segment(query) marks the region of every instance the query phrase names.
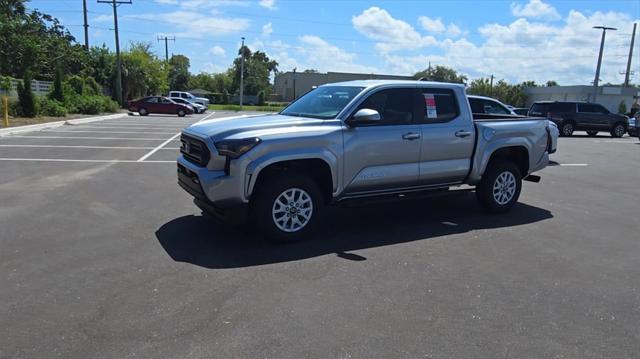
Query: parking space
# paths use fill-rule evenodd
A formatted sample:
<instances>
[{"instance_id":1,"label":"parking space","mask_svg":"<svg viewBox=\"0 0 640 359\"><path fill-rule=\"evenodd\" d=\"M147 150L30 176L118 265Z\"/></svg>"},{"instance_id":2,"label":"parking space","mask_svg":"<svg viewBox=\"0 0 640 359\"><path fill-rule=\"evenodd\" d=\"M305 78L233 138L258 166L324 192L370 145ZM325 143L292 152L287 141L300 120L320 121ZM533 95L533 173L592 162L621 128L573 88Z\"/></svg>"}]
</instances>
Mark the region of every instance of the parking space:
<instances>
[{"instance_id":1,"label":"parking space","mask_svg":"<svg viewBox=\"0 0 640 359\"><path fill-rule=\"evenodd\" d=\"M179 149L179 133L182 128L198 121L229 115L229 113L209 113L181 118L170 116L151 115L146 117L134 116L76 125L67 125L50 129L0 137L0 161L13 161L98 162L136 162L145 163L174 162Z\"/></svg>"},{"instance_id":2,"label":"parking space","mask_svg":"<svg viewBox=\"0 0 640 359\"><path fill-rule=\"evenodd\" d=\"M561 138L552 165L540 172L542 183L524 183L520 203L507 215L488 215L478 207L471 193L438 200L409 199L398 202L333 208L321 233L313 241L284 245L266 244L247 227L226 227L203 216L176 182L175 161L179 144L175 135L186 125L203 119L229 116L226 112L183 118L159 116L131 117L0 138L0 324L0 357L139 357L380 357L489 358L500 357L633 358L640 352L640 259L638 188L640 181L640 141L636 138L614 139L608 136Z\"/></svg>"}]
</instances>

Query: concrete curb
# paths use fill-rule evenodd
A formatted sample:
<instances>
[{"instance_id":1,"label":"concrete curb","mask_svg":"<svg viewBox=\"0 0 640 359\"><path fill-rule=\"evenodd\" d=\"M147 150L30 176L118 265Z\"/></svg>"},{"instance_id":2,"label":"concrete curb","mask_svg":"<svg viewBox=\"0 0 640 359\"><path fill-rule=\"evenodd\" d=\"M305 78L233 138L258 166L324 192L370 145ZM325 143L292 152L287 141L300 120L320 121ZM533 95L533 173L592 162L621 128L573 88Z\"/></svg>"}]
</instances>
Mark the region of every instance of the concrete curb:
<instances>
[{"instance_id":1,"label":"concrete curb","mask_svg":"<svg viewBox=\"0 0 640 359\"><path fill-rule=\"evenodd\" d=\"M94 122L112 119L115 119L128 116L126 113L120 113L118 114L108 115L66 120L60 121L51 122L40 124L29 125L6 128L0 129L0 137L6 136L8 135L34 131L38 131L46 129L53 128L65 125L74 125Z\"/></svg>"}]
</instances>

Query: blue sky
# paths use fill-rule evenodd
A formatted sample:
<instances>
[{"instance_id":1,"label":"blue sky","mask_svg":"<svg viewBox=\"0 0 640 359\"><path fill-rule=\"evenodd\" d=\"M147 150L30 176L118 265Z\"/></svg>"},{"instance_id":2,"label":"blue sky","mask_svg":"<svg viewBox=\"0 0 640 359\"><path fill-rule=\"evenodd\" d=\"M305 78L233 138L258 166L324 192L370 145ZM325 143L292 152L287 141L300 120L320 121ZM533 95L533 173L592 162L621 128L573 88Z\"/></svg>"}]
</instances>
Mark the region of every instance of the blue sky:
<instances>
[{"instance_id":1,"label":"blue sky","mask_svg":"<svg viewBox=\"0 0 640 359\"><path fill-rule=\"evenodd\" d=\"M492 75L511 81L534 80L541 82L554 79L562 84L587 84L592 82L600 39L600 32L590 27L597 25L617 26L619 31L608 33L601 79L606 82L622 82L629 46L633 22L640 22L640 0L603 1L552 1L534 0L512 1L441 1L257 0L133 0L133 4L119 6L121 48L126 48L131 41L150 41L159 56L164 56L164 45L156 40L158 35L176 36L176 42L169 42L169 52L189 56L192 73L224 71L231 64L243 35L249 48L265 51L280 63L279 70L314 68L323 71L339 71L398 74L411 74L426 67L428 63L447 65L473 78ZM58 17L76 37L79 42L83 41L81 0L32 0L27 5ZM91 45L114 46L111 6L88 0ZM633 64L634 82L640 83L640 41L636 41Z\"/></svg>"}]
</instances>

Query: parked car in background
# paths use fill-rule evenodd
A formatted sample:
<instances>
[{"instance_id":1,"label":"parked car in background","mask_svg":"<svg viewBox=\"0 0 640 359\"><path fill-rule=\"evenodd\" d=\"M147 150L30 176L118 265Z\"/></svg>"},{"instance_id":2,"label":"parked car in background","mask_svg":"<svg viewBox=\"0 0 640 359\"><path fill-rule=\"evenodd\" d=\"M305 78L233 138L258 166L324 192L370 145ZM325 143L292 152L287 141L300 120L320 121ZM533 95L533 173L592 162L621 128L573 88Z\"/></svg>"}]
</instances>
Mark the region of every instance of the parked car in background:
<instances>
[{"instance_id":1,"label":"parked car in background","mask_svg":"<svg viewBox=\"0 0 640 359\"><path fill-rule=\"evenodd\" d=\"M178 103L177 103L169 98L160 96L149 96L136 100L129 101L127 107L130 112L138 112L141 116L145 116L151 113L160 114L175 114L181 117L194 113L193 107Z\"/></svg>"},{"instance_id":2,"label":"parked car in background","mask_svg":"<svg viewBox=\"0 0 640 359\"><path fill-rule=\"evenodd\" d=\"M519 108L513 107L515 108L511 108L511 111L518 115L523 116L527 116L528 114L529 108Z\"/></svg>"},{"instance_id":3,"label":"parked car in background","mask_svg":"<svg viewBox=\"0 0 640 359\"><path fill-rule=\"evenodd\" d=\"M502 115L518 115L511 110L508 106L495 99L489 97L473 95L468 95L469 103L471 107L472 113L477 114Z\"/></svg>"},{"instance_id":4,"label":"parked car in background","mask_svg":"<svg viewBox=\"0 0 640 359\"><path fill-rule=\"evenodd\" d=\"M628 126L628 117L626 116L612 113L603 106L597 103L577 102L540 101L534 103L531 107L528 114L530 116L546 117L553 121L559 127L561 136L571 136L576 130L586 131L589 136L595 136L600 132L609 132L612 137L621 137L626 133Z\"/></svg>"},{"instance_id":5,"label":"parked car in background","mask_svg":"<svg viewBox=\"0 0 640 359\"><path fill-rule=\"evenodd\" d=\"M182 98L188 100L188 101L198 103L206 107L208 107L209 103L210 103L209 99L200 97L197 97L192 94L188 92L180 91L170 91L168 97L172 97L170 98L177 97Z\"/></svg>"},{"instance_id":6,"label":"parked car in background","mask_svg":"<svg viewBox=\"0 0 640 359\"><path fill-rule=\"evenodd\" d=\"M206 107L202 104L189 101L189 100L178 97L170 97L170 99L178 103L184 104L193 108L195 113L203 113L206 111Z\"/></svg>"},{"instance_id":7,"label":"parked car in background","mask_svg":"<svg viewBox=\"0 0 640 359\"><path fill-rule=\"evenodd\" d=\"M556 152L558 129L545 118L509 118L471 113L463 85L418 81L366 80L322 85L299 98L278 114L236 117L198 123L182 130L180 155L177 161L179 185L195 198L195 204L206 213L225 218L249 208L249 219L269 238L280 240L296 240L311 234L318 225L326 206L349 200L419 191L438 195L465 184L475 187L477 199L489 212L506 212L517 202L524 180L538 182L541 178L531 174L547 166L550 153Z\"/></svg>"},{"instance_id":8,"label":"parked car in background","mask_svg":"<svg viewBox=\"0 0 640 359\"><path fill-rule=\"evenodd\" d=\"M628 135L634 137L638 135L638 117L640 117L640 116L636 115L637 116L629 117L629 124L627 129Z\"/></svg>"}]
</instances>

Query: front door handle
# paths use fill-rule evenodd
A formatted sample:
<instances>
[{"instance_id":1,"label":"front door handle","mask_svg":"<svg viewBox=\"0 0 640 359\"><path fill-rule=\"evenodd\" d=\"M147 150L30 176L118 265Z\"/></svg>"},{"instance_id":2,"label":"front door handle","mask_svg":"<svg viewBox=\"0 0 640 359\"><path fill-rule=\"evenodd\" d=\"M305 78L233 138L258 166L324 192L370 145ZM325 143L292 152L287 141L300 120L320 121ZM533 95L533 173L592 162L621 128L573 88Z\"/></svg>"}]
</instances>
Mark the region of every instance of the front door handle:
<instances>
[{"instance_id":1,"label":"front door handle","mask_svg":"<svg viewBox=\"0 0 640 359\"><path fill-rule=\"evenodd\" d=\"M420 139L421 135L417 133L407 133L402 136L402 137L404 140L408 140L412 141L418 139Z\"/></svg>"},{"instance_id":2,"label":"front door handle","mask_svg":"<svg viewBox=\"0 0 640 359\"><path fill-rule=\"evenodd\" d=\"M467 137L471 135L472 135L472 133L468 131L462 130L455 132L455 136L457 137L461 137L462 138Z\"/></svg>"}]
</instances>

